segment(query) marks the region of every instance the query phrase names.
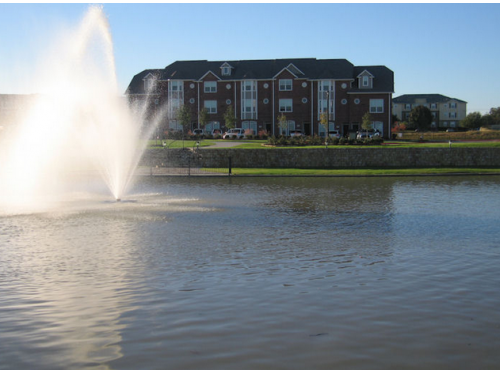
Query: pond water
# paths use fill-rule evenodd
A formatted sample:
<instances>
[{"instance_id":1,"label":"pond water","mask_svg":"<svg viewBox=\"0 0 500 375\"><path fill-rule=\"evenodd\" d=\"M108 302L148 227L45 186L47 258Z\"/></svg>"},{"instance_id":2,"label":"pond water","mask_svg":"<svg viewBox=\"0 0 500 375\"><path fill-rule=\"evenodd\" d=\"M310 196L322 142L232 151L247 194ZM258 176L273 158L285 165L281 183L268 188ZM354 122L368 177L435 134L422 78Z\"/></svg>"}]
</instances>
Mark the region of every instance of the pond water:
<instances>
[{"instance_id":1,"label":"pond water","mask_svg":"<svg viewBox=\"0 0 500 375\"><path fill-rule=\"evenodd\" d=\"M500 177L329 178L143 178L123 202L116 203L98 189L76 196L57 209L26 214L2 214L0 218L0 369L500 369L500 301L498 297L500 258L498 228L500 221Z\"/></svg>"}]
</instances>

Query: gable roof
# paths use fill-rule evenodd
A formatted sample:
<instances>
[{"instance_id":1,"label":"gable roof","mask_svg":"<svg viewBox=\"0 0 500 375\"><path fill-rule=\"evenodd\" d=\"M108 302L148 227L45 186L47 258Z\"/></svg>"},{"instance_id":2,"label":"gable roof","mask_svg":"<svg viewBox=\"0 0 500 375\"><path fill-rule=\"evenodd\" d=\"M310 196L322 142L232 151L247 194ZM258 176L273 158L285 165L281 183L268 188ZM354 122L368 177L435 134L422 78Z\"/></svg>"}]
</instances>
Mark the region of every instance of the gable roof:
<instances>
[{"instance_id":1,"label":"gable roof","mask_svg":"<svg viewBox=\"0 0 500 375\"><path fill-rule=\"evenodd\" d=\"M131 93L144 93L144 78L145 80L148 75L153 75L157 77L161 77L162 70L160 69L147 69L138 74L134 76L128 87L126 91L126 94Z\"/></svg>"},{"instance_id":2,"label":"gable roof","mask_svg":"<svg viewBox=\"0 0 500 375\"><path fill-rule=\"evenodd\" d=\"M386 67L384 66L356 66L353 70L353 76L357 77L366 71L374 77L373 82L373 86L369 89L363 88L363 89L353 86L349 91L349 93L362 93L385 92L394 92L394 72Z\"/></svg>"},{"instance_id":3,"label":"gable roof","mask_svg":"<svg viewBox=\"0 0 500 375\"><path fill-rule=\"evenodd\" d=\"M311 58L304 59L291 59L257 60L221 61L209 61L205 60L195 61L177 61L167 66L163 71L162 80L176 79L187 80L199 80L208 71L217 71L225 63L233 67L231 76L222 78L229 80L256 79L271 79L282 71L286 69L296 75L303 74L304 78L313 79L347 79L352 78L352 73L353 65L348 61L344 59L339 59L319 60Z\"/></svg>"},{"instance_id":4,"label":"gable roof","mask_svg":"<svg viewBox=\"0 0 500 375\"><path fill-rule=\"evenodd\" d=\"M448 97L440 94L406 94L393 98L393 103L413 103L419 99L426 99L426 103L434 103L447 102L452 100L460 102L467 103L464 101L459 99L453 98Z\"/></svg>"},{"instance_id":5,"label":"gable roof","mask_svg":"<svg viewBox=\"0 0 500 375\"><path fill-rule=\"evenodd\" d=\"M355 67L352 63L345 59L288 58L283 59L218 61L197 60L189 61L176 61L162 69L148 69L133 77L126 93L143 93L142 79L149 73L160 74L161 81L176 80L199 81L209 72L219 72L222 66L231 66L231 76L218 76L222 81L249 80L273 80L282 71L287 70L298 78L312 80L354 80L361 73L366 70L376 77L373 84L373 88L358 91L363 92L394 92L394 81L393 72L385 66L365 66ZM356 92L357 88L352 88L350 92Z\"/></svg>"}]
</instances>

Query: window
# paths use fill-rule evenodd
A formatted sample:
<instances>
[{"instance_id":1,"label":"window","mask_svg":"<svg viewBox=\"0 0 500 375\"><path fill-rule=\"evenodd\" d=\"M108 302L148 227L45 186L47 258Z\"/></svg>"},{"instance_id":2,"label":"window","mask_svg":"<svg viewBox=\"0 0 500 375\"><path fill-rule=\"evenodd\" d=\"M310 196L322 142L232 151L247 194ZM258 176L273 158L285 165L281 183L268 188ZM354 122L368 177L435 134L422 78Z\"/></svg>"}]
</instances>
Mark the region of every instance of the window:
<instances>
[{"instance_id":1,"label":"window","mask_svg":"<svg viewBox=\"0 0 500 375\"><path fill-rule=\"evenodd\" d=\"M229 76L231 75L231 71L232 67L227 63L225 63L220 67L222 76Z\"/></svg>"},{"instance_id":2,"label":"window","mask_svg":"<svg viewBox=\"0 0 500 375\"><path fill-rule=\"evenodd\" d=\"M180 106L184 104L183 85L183 81L174 80L168 82L168 115L170 119L175 118L177 111L180 107Z\"/></svg>"},{"instance_id":3,"label":"window","mask_svg":"<svg viewBox=\"0 0 500 375\"><path fill-rule=\"evenodd\" d=\"M411 110L411 104L405 104L405 110Z\"/></svg>"},{"instance_id":4,"label":"window","mask_svg":"<svg viewBox=\"0 0 500 375\"><path fill-rule=\"evenodd\" d=\"M457 103L455 102L451 102L450 104L450 108L457 108Z\"/></svg>"},{"instance_id":5,"label":"window","mask_svg":"<svg viewBox=\"0 0 500 375\"><path fill-rule=\"evenodd\" d=\"M436 109L436 103L431 103L431 107L429 108L433 109Z\"/></svg>"},{"instance_id":6,"label":"window","mask_svg":"<svg viewBox=\"0 0 500 375\"><path fill-rule=\"evenodd\" d=\"M291 91L292 89L292 80L290 79L280 79L279 82L279 91Z\"/></svg>"},{"instance_id":7,"label":"window","mask_svg":"<svg viewBox=\"0 0 500 375\"><path fill-rule=\"evenodd\" d=\"M217 101L215 100L207 100L205 101L204 102L204 106L207 110L209 114L213 114L217 113Z\"/></svg>"},{"instance_id":8,"label":"window","mask_svg":"<svg viewBox=\"0 0 500 375\"><path fill-rule=\"evenodd\" d=\"M369 86L369 77L367 76L363 76L362 79L362 86L365 87Z\"/></svg>"},{"instance_id":9,"label":"window","mask_svg":"<svg viewBox=\"0 0 500 375\"><path fill-rule=\"evenodd\" d=\"M156 80L152 78L147 78L149 79L144 80L144 88L146 93L152 92L154 88L156 83Z\"/></svg>"},{"instance_id":10,"label":"window","mask_svg":"<svg viewBox=\"0 0 500 375\"><path fill-rule=\"evenodd\" d=\"M382 99L370 99L370 113L382 113L384 112L383 108L384 104L384 100Z\"/></svg>"},{"instance_id":11,"label":"window","mask_svg":"<svg viewBox=\"0 0 500 375\"><path fill-rule=\"evenodd\" d=\"M217 92L217 82L215 81L206 81L208 82L204 82L204 92L207 93L213 93Z\"/></svg>"},{"instance_id":12,"label":"window","mask_svg":"<svg viewBox=\"0 0 500 375\"><path fill-rule=\"evenodd\" d=\"M335 107L334 101L335 97L334 85L334 81L328 80L323 80L325 81L320 81L318 89L319 89L318 94L318 111L317 116L318 120L321 119L321 114L328 112L330 121L334 119Z\"/></svg>"},{"instance_id":13,"label":"window","mask_svg":"<svg viewBox=\"0 0 500 375\"><path fill-rule=\"evenodd\" d=\"M213 130L220 129L220 123L217 121L211 121L213 122L208 122L205 127L205 131L211 133Z\"/></svg>"},{"instance_id":14,"label":"window","mask_svg":"<svg viewBox=\"0 0 500 375\"><path fill-rule=\"evenodd\" d=\"M156 77L152 74L150 73L143 79L144 83L144 89L146 93L148 93L152 92L155 88L157 81Z\"/></svg>"},{"instance_id":15,"label":"window","mask_svg":"<svg viewBox=\"0 0 500 375\"><path fill-rule=\"evenodd\" d=\"M293 109L292 104L292 99L279 99L279 112L292 112Z\"/></svg>"},{"instance_id":16,"label":"window","mask_svg":"<svg viewBox=\"0 0 500 375\"><path fill-rule=\"evenodd\" d=\"M257 122L255 121L243 121L242 124L242 128L245 129L245 134L253 134L253 135L257 134Z\"/></svg>"},{"instance_id":17,"label":"window","mask_svg":"<svg viewBox=\"0 0 500 375\"><path fill-rule=\"evenodd\" d=\"M450 118L457 118L456 113L457 112L450 112Z\"/></svg>"},{"instance_id":18,"label":"window","mask_svg":"<svg viewBox=\"0 0 500 375\"><path fill-rule=\"evenodd\" d=\"M377 121L376 121L372 123L372 126L375 132L379 132L382 136L383 132L383 122Z\"/></svg>"},{"instance_id":19,"label":"window","mask_svg":"<svg viewBox=\"0 0 500 375\"><path fill-rule=\"evenodd\" d=\"M243 81L241 86L242 96L241 102L242 114L241 113L242 119L257 119L257 85L256 81L252 80L250 81Z\"/></svg>"}]
</instances>

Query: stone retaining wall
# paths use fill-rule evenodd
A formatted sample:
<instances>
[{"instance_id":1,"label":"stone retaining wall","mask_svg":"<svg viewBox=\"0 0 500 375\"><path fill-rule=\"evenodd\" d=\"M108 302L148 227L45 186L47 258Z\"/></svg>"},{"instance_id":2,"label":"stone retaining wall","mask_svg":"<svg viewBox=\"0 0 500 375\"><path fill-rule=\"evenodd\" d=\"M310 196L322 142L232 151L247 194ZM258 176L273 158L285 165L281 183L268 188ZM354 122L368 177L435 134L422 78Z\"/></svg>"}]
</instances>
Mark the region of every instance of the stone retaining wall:
<instances>
[{"instance_id":1,"label":"stone retaining wall","mask_svg":"<svg viewBox=\"0 0 500 375\"><path fill-rule=\"evenodd\" d=\"M196 151L175 149L171 150L163 149L147 150L141 163L142 165L153 166L165 164L183 164L190 163L208 168L224 168L228 166L228 160L231 156L232 167L251 168L354 168L374 168L463 167L500 167L500 148L377 148L365 148L361 147L343 148L330 147L326 149L294 149L280 148L258 149L200 149Z\"/></svg>"}]
</instances>

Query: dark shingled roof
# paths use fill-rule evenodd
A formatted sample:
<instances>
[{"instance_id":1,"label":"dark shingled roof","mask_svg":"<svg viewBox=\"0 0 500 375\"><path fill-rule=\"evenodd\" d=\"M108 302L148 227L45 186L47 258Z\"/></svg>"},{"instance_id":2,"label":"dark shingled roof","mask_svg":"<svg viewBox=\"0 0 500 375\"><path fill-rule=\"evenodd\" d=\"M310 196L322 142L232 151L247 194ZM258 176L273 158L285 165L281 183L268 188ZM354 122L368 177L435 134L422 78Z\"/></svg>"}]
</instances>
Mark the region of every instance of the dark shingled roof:
<instances>
[{"instance_id":1,"label":"dark shingled roof","mask_svg":"<svg viewBox=\"0 0 500 375\"><path fill-rule=\"evenodd\" d=\"M352 77L352 73L353 65L348 61L344 59L339 59L319 60L311 58L304 59L291 59L257 60L221 61L176 61L165 68L163 72L162 79L198 80L204 76L209 70L223 80L264 79L271 79L291 64L300 70L305 75L298 74L298 78L317 79L347 79ZM230 77L222 77L220 67L226 62L234 68Z\"/></svg>"},{"instance_id":2,"label":"dark shingled roof","mask_svg":"<svg viewBox=\"0 0 500 375\"><path fill-rule=\"evenodd\" d=\"M144 93L144 83L143 79L150 73L158 77L158 79L161 75L162 71L161 69L146 69L140 73L135 75L129 85L126 91L126 94L131 93Z\"/></svg>"},{"instance_id":3,"label":"dark shingled roof","mask_svg":"<svg viewBox=\"0 0 500 375\"><path fill-rule=\"evenodd\" d=\"M363 90L363 92L394 92L393 71L383 66L354 67L352 63L345 59L288 58L290 59L258 60L240 60L234 61L230 60L216 61L199 60L191 61L177 61L167 66L163 69L148 69L134 76L127 90L128 93L143 93L143 79L148 73L160 74L160 80L187 80L198 81L210 71L222 80L261 80L272 79L292 64L289 70L298 77L310 80L329 79L344 79L355 80L357 75L365 69L375 76L375 87L371 90ZM230 76L221 76L221 66L226 62L233 68Z\"/></svg>"},{"instance_id":4,"label":"dark shingled roof","mask_svg":"<svg viewBox=\"0 0 500 375\"><path fill-rule=\"evenodd\" d=\"M448 97L440 94L406 94L393 98L393 103L414 103L418 99L425 99L429 103L433 103L446 102L452 100L460 102L467 103L464 101L459 99L453 98Z\"/></svg>"},{"instance_id":5,"label":"dark shingled roof","mask_svg":"<svg viewBox=\"0 0 500 375\"><path fill-rule=\"evenodd\" d=\"M394 92L394 72L386 67L384 66L356 66L353 73L354 79L365 70L370 73L374 77L373 82L373 89L361 89L354 87L348 91L351 93L358 92L362 93L371 92Z\"/></svg>"}]
</instances>

